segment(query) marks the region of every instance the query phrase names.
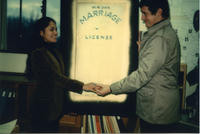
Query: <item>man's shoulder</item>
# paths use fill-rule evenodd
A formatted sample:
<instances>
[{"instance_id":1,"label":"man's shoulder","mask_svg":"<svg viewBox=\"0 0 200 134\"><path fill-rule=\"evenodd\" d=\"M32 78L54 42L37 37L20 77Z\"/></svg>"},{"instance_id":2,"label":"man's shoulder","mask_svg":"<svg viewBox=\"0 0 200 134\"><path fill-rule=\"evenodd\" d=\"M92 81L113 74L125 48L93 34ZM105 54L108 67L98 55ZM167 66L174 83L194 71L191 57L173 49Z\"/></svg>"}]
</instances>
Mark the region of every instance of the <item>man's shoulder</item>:
<instances>
[{"instance_id":1,"label":"man's shoulder","mask_svg":"<svg viewBox=\"0 0 200 134\"><path fill-rule=\"evenodd\" d=\"M176 33L174 29L173 29L171 25L167 25L163 27L157 31L155 35L158 36L160 36L164 38L169 38L176 37Z\"/></svg>"}]
</instances>

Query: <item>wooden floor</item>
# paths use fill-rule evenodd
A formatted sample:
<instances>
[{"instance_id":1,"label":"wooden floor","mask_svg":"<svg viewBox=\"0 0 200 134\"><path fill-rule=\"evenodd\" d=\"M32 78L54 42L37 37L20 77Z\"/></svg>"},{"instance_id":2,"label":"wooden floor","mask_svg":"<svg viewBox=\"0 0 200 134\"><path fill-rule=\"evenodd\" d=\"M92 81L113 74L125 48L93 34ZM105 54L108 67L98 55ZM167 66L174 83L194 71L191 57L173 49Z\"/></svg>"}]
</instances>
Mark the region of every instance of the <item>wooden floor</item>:
<instances>
[{"instance_id":1,"label":"wooden floor","mask_svg":"<svg viewBox=\"0 0 200 134\"><path fill-rule=\"evenodd\" d=\"M199 133L199 131L200 133L199 128L190 126L191 125L186 125L182 123L179 123L177 126L177 132L175 133ZM15 128L12 132L13 133L27 133L30 131L28 130L24 131L20 131L19 127L17 124ZM67 129L65 133L69 133L72 131L67 131Z\"/></svg>"}]
</instances>

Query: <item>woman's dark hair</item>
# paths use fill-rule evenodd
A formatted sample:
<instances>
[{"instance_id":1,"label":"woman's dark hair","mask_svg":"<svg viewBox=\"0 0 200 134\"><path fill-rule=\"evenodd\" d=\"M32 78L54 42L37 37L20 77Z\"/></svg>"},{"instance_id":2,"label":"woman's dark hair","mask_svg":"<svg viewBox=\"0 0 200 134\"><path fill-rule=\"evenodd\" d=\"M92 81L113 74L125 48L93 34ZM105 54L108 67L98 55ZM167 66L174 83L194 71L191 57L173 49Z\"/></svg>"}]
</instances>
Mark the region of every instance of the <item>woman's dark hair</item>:
<instances>
[{"instance_id":1,"label":"woman's dark hair","mask_svg":"<svg viewBox=\"0 0 200 134\"><path fill-rule=\"evenodd\" d=\"M157 12L159 8L161 8L163 12L162 13L162 17L166 19L169 18L170 18L170 10L168 0L141 0L140 3L139 7L140 6L141 9L143 6L147 6L149 10L153 15L157 13L155 12Z\"/></svg>"},{"instance_id":2,"label":"woman's dark hair","mask_svg":"<svg viewBox=\"0 0 200 134\"><path fill-rule=\"evenodd\" d=\"M56 21L53 19L49 17L43 17L41 18L35 22L34 27L34 32L33 37L34 35L33 39L34 37L34 43L35 41L34 45L37 49L38 48L42 46L43 40L43 39L40 35L40 31L44 31L44 29L48 26L51 21L55 23L56 25Z\"/></svg>"}]
</instances>

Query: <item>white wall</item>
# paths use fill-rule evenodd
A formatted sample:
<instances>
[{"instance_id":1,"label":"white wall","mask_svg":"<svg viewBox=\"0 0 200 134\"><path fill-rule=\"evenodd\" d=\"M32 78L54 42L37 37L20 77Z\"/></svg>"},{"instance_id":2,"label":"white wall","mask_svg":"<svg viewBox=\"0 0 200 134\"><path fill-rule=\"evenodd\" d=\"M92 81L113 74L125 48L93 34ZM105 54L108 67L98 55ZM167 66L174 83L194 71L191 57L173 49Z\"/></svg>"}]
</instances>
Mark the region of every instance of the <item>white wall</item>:
<instances>
[{"instance_id":1,"label":"white wall","mask_svg":"<svg viewBox=\"0 0 200 134\"><path fill-rule=\"evenodd\" d=\"M17 53L6 53L0 52L0 72L6 72L19 73L23 73L25 72L26 64L27 54Z\"/></svg>"}]
</instances>

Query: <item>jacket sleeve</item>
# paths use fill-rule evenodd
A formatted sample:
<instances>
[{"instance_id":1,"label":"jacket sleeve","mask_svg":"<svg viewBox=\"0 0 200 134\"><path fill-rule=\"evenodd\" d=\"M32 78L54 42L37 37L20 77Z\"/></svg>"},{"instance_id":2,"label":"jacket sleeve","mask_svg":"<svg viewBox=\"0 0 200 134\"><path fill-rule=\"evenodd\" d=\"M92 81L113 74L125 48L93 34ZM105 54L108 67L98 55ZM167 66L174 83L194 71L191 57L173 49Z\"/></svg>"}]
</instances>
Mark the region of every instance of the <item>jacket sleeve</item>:
<instances>
[{"instance_id":1,"label":"jacket sleeve","mask_svg":"<svg viewBox=\"0 0 200 134\"><path fill-rule=\"evenodd\" d=\"M165 62L168 54L168 47L167 42L163 37L159 36L158 36L151 40L149 44L145 44L148 45L139 57L139 65L137 70L133 72L128 76L123 79L112 84L111 84L110 88L111 88L113 94L118 94L125 93L134 92L147 84L157 72L158 72Z\"/></svg>"},{"instance_id":2,"label":"jacket sleeve","mask_svg":"<svg viewBox=\"0 0 200 134\"><path fill-rule=\"evenodd\" d=\"M40 51L36 51L32 53L31 59L32 69L34 76L34 78L38 81L42 82L46 82L46 84L50 84L53 83L58 87L62 89L67 89L67 90L79 93L82 93L83 90L82 89L84 83L77 80L74 80L69 78L63 74L57 71L57 69L51 65L49 63L48 59L45 59L45 55L41 52Z\"/></svg>"}]
</instances>

